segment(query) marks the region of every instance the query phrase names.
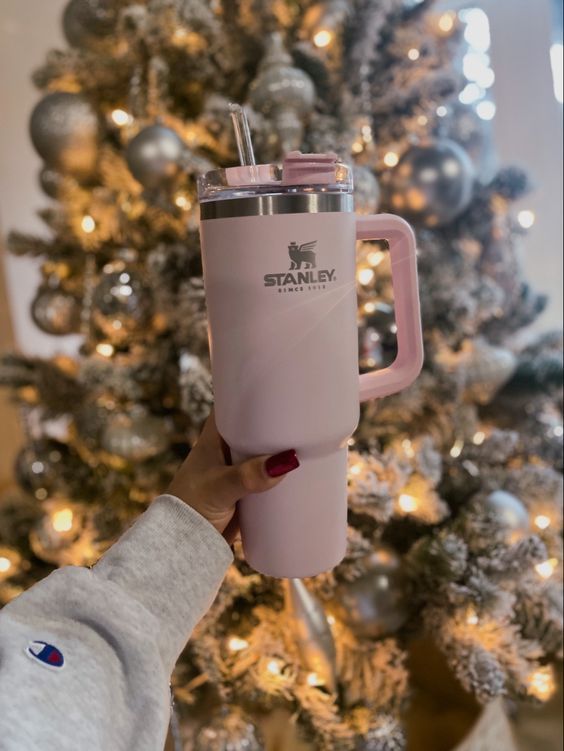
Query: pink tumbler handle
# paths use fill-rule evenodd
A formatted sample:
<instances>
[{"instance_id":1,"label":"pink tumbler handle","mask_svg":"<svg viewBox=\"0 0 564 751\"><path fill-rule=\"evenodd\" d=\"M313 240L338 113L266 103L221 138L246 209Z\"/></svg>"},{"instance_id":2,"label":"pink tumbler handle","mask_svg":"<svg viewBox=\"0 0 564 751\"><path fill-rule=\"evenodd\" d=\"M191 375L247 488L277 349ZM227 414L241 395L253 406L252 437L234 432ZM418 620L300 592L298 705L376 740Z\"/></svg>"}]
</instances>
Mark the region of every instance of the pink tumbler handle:
<instances>
[{"instance_id":1,"label":"pink tumbler handle","mask_svg":"<svg viewBox=\"0 0 564 751\"><path fill-rule=\"evenodd\" d=\"M386 396L397 392L409 386L419 374L423 364L423 344L420 311L416 255L416 243L413 231L409 224L399 216L388 214L361 216L356 217L356 240L371 240L384 239L388 240L391 262L398 349L397 356L391 365L383 369L359 375L360 401Z\"/></svg>"}]
</instances>

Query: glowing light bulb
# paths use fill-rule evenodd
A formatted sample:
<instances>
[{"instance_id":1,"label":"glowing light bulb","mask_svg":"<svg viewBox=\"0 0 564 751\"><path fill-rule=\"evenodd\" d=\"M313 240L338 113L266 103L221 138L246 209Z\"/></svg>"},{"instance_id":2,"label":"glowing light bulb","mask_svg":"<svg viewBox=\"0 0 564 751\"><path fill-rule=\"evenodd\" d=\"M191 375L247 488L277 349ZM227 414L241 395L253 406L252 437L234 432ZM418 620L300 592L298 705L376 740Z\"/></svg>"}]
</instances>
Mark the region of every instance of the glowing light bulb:
<instances>
[{"instance_id":1,"label":"glowing light bulb","mask_svg":"<svg viewBox=\"0 0 564 751\"><path fill-rule=\"evenodd\" d=\"M383 159L385 165L389 167L393 167L397 165L399 161L399 157L397 153L393 151L388 151L385 155Z\"/></svg>"},{"instance_id":2,"label":"glowing light bulb","mask_svg":"<svg viewBox=\"0 0 564 751\"><path fill-rule=\"evenodd\" d=\"M405 453L409 458L413 458L415 455L415 453L413 449L411 440L409 439L404 439L402 442L402 449L403 447Z\"/></svg>"},{"instance_id":3,"label":"glowing light bulb","mask_svg":"<svg viewBox=\"0 0 564 751\"><path fill-rule=\"evenodd\" d=\"M234 652L241 651L247 648L249 644L246 640L236 637L231 637L228 642L228 646L229 650Z\"/></svg>"},{"instance_id":4,"label":"glowing light bulb","mask_svg":"<svg viewBox=\"0 0 564 751\"><path fill-rule=\"evenodd\" d=\"M551 522L550 518L545 515L541 514L534 517L534 523L536 527L542 530L546 529L550 526Z\"/></svg>"},{"instance_id":5,"label":"glowing light bulb","mask_svg":"<svg viewBox=\"0 0 564 751\"><path fill-rule=\"evenodd\" d=\"M267 670L271 673L275 675L279 675L281 672L281 663L279 660L273 659L268 662L267 666Z\"/></svg>"},{"instance_id":6,"label":"glowing light bulb","mask_svg":"<svg viewBox=\"0 0 564 751\"><path fill-rule=\"evenodd\" d=\"M366 302L364 306L364 311L367 313L371 313L375 311L376 309L376 304L373 302Z\"/></svg>"},{"instance_id":7,"label":"glowing light bulb","mask_svg":"<svg viewBox=\"0 0 564 751\"><path fill-rule=\"evenodd\" d=\"M452 458L457 458L461 455L464 445L464 441L460 439L455 441L449 453Z\"/></svg>"},{"instance_id":8,"label":"glowing light bulb","mask_svg":"<svg viewBox=\"0 0 564 751\"><path fill-rule=\"evenodd\" d=\"M183 195L178 195L175 199L175 204L180 208L187 210L191 208L191 202Z\"/></svg>"},{"instance_id":9,"label":"glowing light bulb","mask_svg":"<svg viewBox=\"0 0 564 751\"><path fill-rule=\"evenodd\" d=\"M327 29L321 29L315 33L313 37L313 42L316 47L320 48L324 48L330 45L333 40L334 36L333 32Z\"/></svg>"},{"instance_id":10,"label":"glowing light bulb","mask_svg":"<svg viewBox=\"0 0 564 751\"><path fill-rule=\"evenodd\" d=\"M401 510L405 513L412 513L417 509L418 505L417 499L415 497L408 494L401 494L398 500L398 504Z\"/></svg>"},{"instance_id":11,"label":"glowing light bulb","mask_svg":"<svg viewBox=\"0 0 564 751\"><path fill-rule=\"evenodd\" d=\"M446 106L440 105L442 106L437 107L437 108L436 112L438 116L442 118L446 116L448 114L448 110Z\"/></svg>"},{"instance_id":12,"label":"glowing light bulb","mask_svg":"<svg viewBox=\"0 0 564 751\"><path fill-rule=\"evenodd\" d=\"M482 431L477 431L474 435L472 439L473 443L478 446L483 444L485 440L486 436L484 432Z\"/></svg>"},{"instance_id":13,"label":"glowing light bulb","mask_svg":"<svg viewBox=\"0 0 564 751\"><path fill-rule=\"evenodd\" d=\"M538 574L541 578L546 580L550 578L554 572L558 564L558 560L556 558L552 558L545 561L535 565L535 569Z\"/></svg>"},{"instance_id":14,"label":"glowing light bulb","mask_svg":"<svg viewBox=\"0 0 564 751\"><path fill-rule=\"evenodd\" d=\"M326 618L326 619L330 626L332 626L336 623L336 619L335 618L332 614L328 614Z\"/></svg>"},{"instance_id":15,"label":"glowing light bulb","mask_svg":"<svg viewBox=\"0 0 564 751\"><path fill-rule=\"evenodd\" d=\"M113 110L111 114L111 118L114 123L120 127L126 125L131 120L131 116L127 112L122 109L117 108Z\"/></svg>"},{"instance_id":16,"label":"glowing light bulb","mask_svg":"<svg viewBox=\"0 0 564 751\"><path fill-rule=\"evenodd\" d=\"M422 126L424 126L428 124L428 119L426 115L419 115L417 119L417 123Z\"/></svg>"},{"instance_id":17,"label":"glowing light bulb","mask_svg":"<svg viewBox=\"0 0 564 751\"><path fill-rule=\"evenodd\" d=\"M562 437L564 434L564 426L560 425L559 425L555 427L554 428L552 432L553 432L554 436L558 437Z\"/></svg>"},{"instance_id":18,"label":"glowing light bulb","mask_svg":"<svg viewBox=\"0 0 564 751\"><path fill-rule=\"evenodd\" d=\"M535 670L528 676L527 683L528 693L534 697L541 701L547 701L554 693L556 689L556 684L554 672L551 666L544 666Z\"/></svg>"},{"instance_id":19,"label":"glowing light bulb","mask_svg":"<svg viewBox=\"0 0 564 751\"><path fill-rule=\"evenodd\" d=\"M2 556L0 556L0 573L4 573L6 572L11 568L12 564L10 560L6 557Z\"/></svg>"},{"instance_id":20,"label":"glowing light bulb","mask_svg":"<svg viewBox=\"0 0 564 751\"><path fill-rule=\"evenodd\" d=\"M410 60L415 61L419 59L420 55L420 51L416 48L412 48L408 51L407 55Z\"/></svg>"},{"instance_id":21,"label":"glowing light bulb","mask_svg":"<svg viewBox=\"0 0 564 751\"><path fill-rule=\"evenodd\" d=\"M518 214L517 219L520 226L526 229L530 228L534 225L536 217L534 211L530 210L521 210Z\"/></svg>"},{"instance_id":22,"label":"glowing light bulb","mask_svg":"<svg viewBox=\"0 0 564 751\"><path fill-rule=\"evenodd\" d=\"M440 30L445 33L449 33L454 27L456 15L453 11L449 11L442 14L438 21L438 26Z\"/></svg>"},{"instance_id":23,"label":"glowing light bulb","mask_svg":"<svg viewBox=\"0 0 564 751\"><path fill-rule=\"evenodd\" d=\"M479 623L479 619L478 615L476 611L473 607L469 607L467 612L466 619L466 621L468 625L476 625Z\"/></svg>"},{"instance_id":24,"label":"glowing light bulb","mask_svg":"<svg viewBox=\"0 0 564 751\"><path fill-rule=\"evenodd\" d=\"M374 277L374 271L370 268L361 269L358 273L358 279L360 283L364 285L368 285L372 281Z\"/></svg>"},{"instance_id":25,"label":"glowing light bulb","mask_svg":"<svg viewBox=\"0 0 564 751\"><path fill-rule=\"evenodd\" d=\"M96 224L92 216L88 215L84 215L82 219L81 224L81 228L84 233L89 234L93 232L96 228Z\"/></svg>"},{"instance_id":26,"label":"glowing light bulb","mask_svg":"<svg viewBox=\"0 0 564 751\"><path fill-rule=\"evenodd\" d=\"M311 686L318 686L323 685L323 682L321 678L314 672L310 672L307 677L307 683Z\"/></svg>"},{"instance_id":27,"label":"glowing light bulb","mask_svg":"<svg viewBox=\"0 0 564 751\"><path fill-rule=\"evenodd\" d=\"M358 475L361 473L362 467L361 463L357 463L357 464L352 465L350 469L350 473L354 475Z\"/></svg>"},{"instance_id":28,"label":"glowing light bulb","mask_svg":"<svg viewBox=\"0 0 564 751\"><path fill-rule=\"evenodd\" d=\"M374 251L368 254L368 261L372 267L377 267L382 261L385 255L382 251Z\"/></svg>"},{"instance_id":29,"label":"glowing light bulb","mask_svg":"<svg viewBox=\"0 0 564 751\"><path fill-rule=\"evenodd\" d=\"M96 347L96 351L101 355L106 357L110 357L114 352L114 348L112 344L106 343L99 343Z\"/></svg>"},{"instance_id":30,"label":"glowing light bulb","mask_svg":"<svg viewBox=\"0 0 564 751\"><path fill-rule=\"evenodd\" d=\"M52 518L52 525L55 531L60 532L67 532L72 529L73 519L73 511L69 508L65 508L53 513Z\"/></svg>"},{"instance_id":31,"label":"glowing light bulb","mask_svg":"<svg viewBox=\"0 0 564 751\"><path fill-rule=\"evenodd\" d=\"M494 118L496 111L496 105L491 100L485 100L478 103L476 107L476 112L480 118L486 121L492 120Z\"/></svg>"}]
</instances>

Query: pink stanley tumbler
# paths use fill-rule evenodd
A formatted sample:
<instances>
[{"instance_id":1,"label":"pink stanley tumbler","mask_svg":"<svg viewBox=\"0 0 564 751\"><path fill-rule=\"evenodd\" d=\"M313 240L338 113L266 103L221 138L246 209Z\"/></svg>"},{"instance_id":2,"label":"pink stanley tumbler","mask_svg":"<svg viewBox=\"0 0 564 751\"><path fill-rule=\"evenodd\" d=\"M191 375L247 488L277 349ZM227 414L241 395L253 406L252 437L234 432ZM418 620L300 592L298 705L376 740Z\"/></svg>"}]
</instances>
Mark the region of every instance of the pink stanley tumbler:
<instances>
[{"instance_id":1,"label":"pink stanley tumbler","mask_svg":"<svg viewBox=\"0 0 564 751\"><path fill-rule=\"evenodd\" d=\"M347 443L359 420L359 402L395 393L412 383L422 368L423 353L414 236L409 224L395 215L356 216L353 211L351 170L332 154L304 154L292 152L281 165L251 165L212 171L200 178L201 241L208 314L217 429L230 446L234 462L259 454L273 454L293 446L301 464L270 492L242 497L239 508L243 548L248 563L261 573L277 577L308 577L334 567L345 554L347 534ZM391 255L398 347L397 359L389 367L359 376L355 248L357 240L387 239Z\"/></svg>"}]
</instances>

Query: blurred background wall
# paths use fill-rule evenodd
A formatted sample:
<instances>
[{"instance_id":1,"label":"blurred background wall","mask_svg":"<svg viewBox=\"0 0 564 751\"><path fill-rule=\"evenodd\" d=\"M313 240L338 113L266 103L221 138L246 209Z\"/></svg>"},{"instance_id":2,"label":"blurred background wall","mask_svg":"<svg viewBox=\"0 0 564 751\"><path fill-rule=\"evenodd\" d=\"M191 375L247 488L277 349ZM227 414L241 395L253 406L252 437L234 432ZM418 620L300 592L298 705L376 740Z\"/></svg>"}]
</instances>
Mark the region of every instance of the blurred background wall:
<instances>
[{"instance_id":1,"label":"blurred background wall","mask_svg":"<svg viewBox=\"0 0 564 751\"><path fill-rule=\"evenodd\" d=\"M537 219L525 244L524 261L531 284L552 296L550 306L536 326L546 328L560 326L562 302L562 107L554 95L549 53L554 27L553 0L481 0L477 1L441 0L440 8L484 7L490 18L492 41L492 63L497 78L492 91L498 109L493 124L500 161L517 163L527 168L537 185L535 193L525 199L520 207L533 210ZM64 45L59 22L66 0L2 0L0 7L0 185L0 229L3 234L12 228L28 231L45 231L33 212L48 202L36 182L41 161L33 150L28 135L28 119L38 96L30 81L31 73L51 48ZM28 311L38 278L36 261L4 257L9 303L17 344L28 353L49 354L55 351L74 351L77 337L56 338L40 333L29 320Z\"/></svg>"}]
</instances>

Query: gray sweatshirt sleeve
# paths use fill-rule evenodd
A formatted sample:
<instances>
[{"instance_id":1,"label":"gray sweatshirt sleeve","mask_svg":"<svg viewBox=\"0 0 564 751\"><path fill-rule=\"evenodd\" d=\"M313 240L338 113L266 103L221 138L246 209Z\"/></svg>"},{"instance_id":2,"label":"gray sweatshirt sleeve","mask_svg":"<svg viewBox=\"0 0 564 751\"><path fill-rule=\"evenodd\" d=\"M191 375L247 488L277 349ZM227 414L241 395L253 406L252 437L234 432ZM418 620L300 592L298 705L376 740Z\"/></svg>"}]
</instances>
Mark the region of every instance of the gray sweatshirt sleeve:
<instances>
[{"instance_id":1,"label":"gray sweatshirt sleeve","mask_svg":"<svg viewBox=\"0 0 564 751\"><path fill-rule=\"evenodd\" d=\"M197 512L173 496L160 496L93 568L66 567L56 571L7 605L0 613L0 750L9 751L162 751L170 718L169 674L194 627L212 603L233 555L224 538Z\"/></svg>"}]
</instances>

